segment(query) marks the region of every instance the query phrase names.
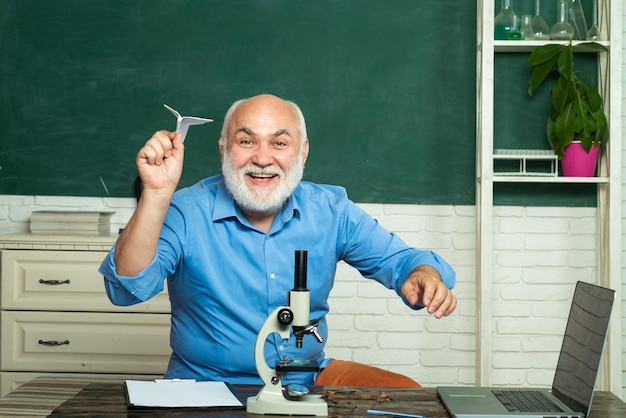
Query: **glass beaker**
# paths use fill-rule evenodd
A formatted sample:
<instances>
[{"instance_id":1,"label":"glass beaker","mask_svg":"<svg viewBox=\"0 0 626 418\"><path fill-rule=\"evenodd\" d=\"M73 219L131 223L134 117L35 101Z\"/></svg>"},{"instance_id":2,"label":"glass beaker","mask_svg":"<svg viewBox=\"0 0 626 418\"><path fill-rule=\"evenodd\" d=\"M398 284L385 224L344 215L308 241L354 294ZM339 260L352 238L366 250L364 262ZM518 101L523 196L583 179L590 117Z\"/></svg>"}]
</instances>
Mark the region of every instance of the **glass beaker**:
<instances>
[{"instance_id":1,"label":"glass beaker","mask_svg":"<svg viewBox=\"0 0 626 418\"><path fill-rule=\"evenodd\" d=\"M513 0L501 0L501 8L494 20L494 40L504 40L521 39L521 34L519 31L519 20L513 8Z\"/></svg>"},{"instance_id":2,"label":"glass beaker","mask_svg":"<svg viewBox=\"0 0 626 418\"><path fill-rule=\"evenodd\" d=\"M550 28L545 20L541 14L541 0L535 0L535 6L534 15L532 19L532 26L534 37L534 39L541 40L550 40Z\"/></svg>"},{"instance_id":3,"label":"glass beaker","mask_svg":"<svg viewBox=\"0 0 626 418\"><path fill-rule=\"evenodd\" d=\"M557 21L551 28L550 35L551 39L556 40L571 40L574 34L574 30L571 24L567 20L568 12L569 0L558 0L557 9Z\"/></svg>"},{"instance_id":4,"label":"glass beaker","mask_svg":"<svg viewBox=\"0 0 626 418\"><path fill-rule=\"evenodd\" d=\"M533 16L529 14L521 15L521 27L520 31L521 35L521 39L526 40L530 40L534 39L534 33L532 25L532 20Z\"/></svg>"},{"instance_id":5,"label":"glass beaker","mask_svg":"<svg viewBox=\"0 0 626 418\"><path fill-rule=\"evenodd\" d=\"M586 22L585 16L582 7L581 0L569 0L568 15L568 21L572 26L574 31L572 39L577 40L584 40L587 38L587 34L588 28Z\"/></svg>"}]
</instances>

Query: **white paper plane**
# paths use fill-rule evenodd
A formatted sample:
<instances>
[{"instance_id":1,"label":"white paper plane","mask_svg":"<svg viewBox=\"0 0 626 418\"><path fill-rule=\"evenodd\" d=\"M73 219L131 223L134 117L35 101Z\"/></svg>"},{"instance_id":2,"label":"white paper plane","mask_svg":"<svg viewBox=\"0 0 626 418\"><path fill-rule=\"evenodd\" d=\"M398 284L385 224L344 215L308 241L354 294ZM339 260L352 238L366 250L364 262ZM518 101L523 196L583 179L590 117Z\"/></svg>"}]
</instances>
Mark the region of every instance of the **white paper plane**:
<instances>
[{"instance_id":1,"label":"white paper plane","mask_svg":"<svg viewBox=\"0 0 626 418\"><path fill-rule=\"evenodd\" d=\"M180 132L182 135L182 140L184 143L188 130L189 126L204 124L214 121L211 119L197 117L185 116L181 116L180 113L175 110L166 104L163 106L176 116L177 120L176 127L176 132Z\"/></svg>"}]
</instances>

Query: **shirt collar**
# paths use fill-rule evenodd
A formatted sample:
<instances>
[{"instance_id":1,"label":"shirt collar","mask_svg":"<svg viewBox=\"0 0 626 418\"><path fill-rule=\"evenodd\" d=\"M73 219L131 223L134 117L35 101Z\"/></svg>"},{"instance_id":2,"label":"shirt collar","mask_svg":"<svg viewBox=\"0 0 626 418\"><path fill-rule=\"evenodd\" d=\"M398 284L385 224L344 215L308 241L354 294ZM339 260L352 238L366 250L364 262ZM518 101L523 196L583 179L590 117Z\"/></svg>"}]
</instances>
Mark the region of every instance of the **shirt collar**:
<instances>
[{"instance_id":1,"label":"shirt collar","mask_svg":"<svg viewBox=\"0 0 626 418\"><path fill-rule=\"evenodd\" d=\"M240 223L247 225L248 223L241 211L226 188L224 181L220 181L218 185L215 196L215 203L212 216L212 221L216 222L224 219L233 218L238 219ZM280 228L294 217L300 220L301 212L301 206L298 198L300 185L298 185L277 216L271 229L272 231L276 227Z\"/></svg>"},{"instance_id":2,"label":"shirt collar","mask_svg":"<svg viewBox=\"0 0 626 418\"><path fill-rule=\"evenodd\" d=\"M235 203L230 194L227 190L223 180L217 184L217 189L215 195L215 202L213 210L212 219L213 221L217 221L233 217L239 217L240 213Z\"/></svg>"}]
</instances>

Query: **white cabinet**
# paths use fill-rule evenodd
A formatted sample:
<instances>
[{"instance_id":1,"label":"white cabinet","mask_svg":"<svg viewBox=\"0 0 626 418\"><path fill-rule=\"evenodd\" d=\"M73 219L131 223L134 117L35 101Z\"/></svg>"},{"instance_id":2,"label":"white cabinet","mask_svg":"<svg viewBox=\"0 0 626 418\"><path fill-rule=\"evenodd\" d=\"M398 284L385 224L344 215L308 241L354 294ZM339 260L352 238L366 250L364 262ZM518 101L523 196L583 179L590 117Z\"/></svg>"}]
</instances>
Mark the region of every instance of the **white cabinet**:
<instances>
[{"instance_id":1,"label":"white cabinet","mask_svg":"<svg viewBox=\"0 0 626 418\"><path fill-rule=\"evenodd\" d=\"M170 319L168 294L164 292L147 302L128 307L115 307L107 298L102 277L98 272L99 266L114 242L115 237L49 237L25 235L21 236L0 236L0 342L0 395L6 394L25 379L45 374L61 374L76 373L87 376L107 378L111 376L145 377L162 376L166 368L170 353L169 340Z\"/></svg>"},{"instance_id":2,"label":"white cabinet","mask_svg":"<svg viewBox=\"0 0 626 418\"><path fill-rule=\"evenodd\" d=\"M608 47L609 51L598 53L598 81L609 123L609 138L608 149L599 162L599 176L591 178L572 178L541 176L504 176L494 174L494 95L495 63L498 52L529 53L535 46L565 41L495 41L493 36L494 30L494 17L501 4L493 0L477 0L477 122L476 198L477 218L477 280L476 293L477 303L476 360L476 384L491 385L493 324L492 294L494 261L493 256L493 211L494 183L514 182L523 183L592 183L597 185L598 217L598 283L617 290L617 301L621 300L622 281L621 276L621 143L622 132L621 121L622 64L621 60L622 16L623 0L597 0L598 21L603 22L599 42ZM621 304L616 302L612 316L612 323L605 350L599 388L621 394L622 379L621 320ZM575 46L582 41L574 41Z\"/></svg>"}]
</instances>

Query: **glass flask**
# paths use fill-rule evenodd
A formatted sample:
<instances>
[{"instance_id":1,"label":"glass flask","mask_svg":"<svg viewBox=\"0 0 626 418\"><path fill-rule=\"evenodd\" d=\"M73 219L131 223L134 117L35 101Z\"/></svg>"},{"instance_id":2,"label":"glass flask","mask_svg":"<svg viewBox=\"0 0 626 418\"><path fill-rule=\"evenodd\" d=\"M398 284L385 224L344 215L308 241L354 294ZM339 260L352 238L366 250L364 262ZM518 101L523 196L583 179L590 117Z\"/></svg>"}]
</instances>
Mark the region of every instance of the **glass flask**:
<instances>
[{"instance_id":1,"label":"glass flask","mask_svg":"<svg viewBox=\"0 0 626 418\"><path fill-rule=\"evenodd\" d=\"M513 0L501 0L501 8L494 21L494 40L506 40L521 39L521 34L519 31L519 20L513 8Z\"/></svg>"},{"instance_id":2,"label":"glass flask","mask_svg":"<svg viewBox=\"0 0 626 418\"><path fill-rule=\"evenodd\" d=\"M593 7L593 23L591 27L587 33L587 40L594 41L599 40L600 35L597 20L597 2L598 1L594 0Z\"/></svg>"},{"instance_id":3,"label":"glass flask","mask_svg":"<svg viewBox=\"0 0 626 418\"><path fill-rule=\"evenodd\" d=\"M556 40L570 40L573 38L574 30L571 24L567 21L568 12L569 0L558 0L557 9L557 22L552 26L550 34L551 39Z\"/></svg>"},{"instance_id":4,"label":"glass flask","mask_svg":"<svg viewBox=\"0 0 626 418\"><path fill-rule=\"evenodd\" d=\"M535 6L534 15L532 19L532 27L534 35L533 38L539 40L550 40L550 28L545 20L542 16L540 11L541 9L541 0L535 0Z\"/></svg>"},{"instance_id":5,"label":"glass flask","mask_svg":"<svg viewBox=\"0 0 626 418\"><path fill-rule=\"evenodd\" d=\"M581 4L581 0L569 0L569 6L567 10L569 23L572 25L574 31L572 39L577 40L585 40L587 37L588 28L586 22L585 16Z\"/></svg>"},{"instance_id":6,"label":"glass flask","mask_svg":"<svg viewBox=\"0 0 626 418\"><path fill-rule=\"evenodd\" d=\"M526 14L521 16L521 27L520 31L521 35L521 39L526 40L530 40L534 39L534 33L532 23L533 15Z\"/></svg>"}]
</instances>

